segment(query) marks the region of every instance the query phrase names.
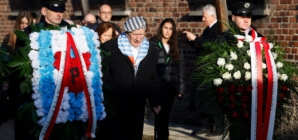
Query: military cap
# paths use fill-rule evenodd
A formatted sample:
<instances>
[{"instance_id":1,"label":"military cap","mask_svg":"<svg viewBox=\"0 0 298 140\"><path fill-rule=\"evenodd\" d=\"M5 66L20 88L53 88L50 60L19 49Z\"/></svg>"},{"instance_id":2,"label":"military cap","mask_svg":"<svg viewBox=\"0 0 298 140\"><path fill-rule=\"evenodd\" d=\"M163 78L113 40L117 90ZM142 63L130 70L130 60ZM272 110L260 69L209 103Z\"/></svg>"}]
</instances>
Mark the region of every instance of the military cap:
<instances>
[{"instance_id":1,"label":"military cap","mask_svg":"<svg viewBox=\"0 0 298 140\"><path fill-rule=\"evenodd\" d=\"M252 15L252 10L255 9L256 6L252 3L248 2L238 2L240 3L236 3L230 6L229 5L229 9L232 11L232 15L239 16L251 17Z\"/></svg>"},{"instance_id":2,"label":"military cap","mask_svg":"<svg viewBox=\"0 0 298 140\"><path fill-rule=\"evenodd\" d=\"M63 12L67 9L65 9L65 4L67 0L41 0L43 4L43 7L46 7L50 10L57 12Z\"/></svg>"}]
</instances>

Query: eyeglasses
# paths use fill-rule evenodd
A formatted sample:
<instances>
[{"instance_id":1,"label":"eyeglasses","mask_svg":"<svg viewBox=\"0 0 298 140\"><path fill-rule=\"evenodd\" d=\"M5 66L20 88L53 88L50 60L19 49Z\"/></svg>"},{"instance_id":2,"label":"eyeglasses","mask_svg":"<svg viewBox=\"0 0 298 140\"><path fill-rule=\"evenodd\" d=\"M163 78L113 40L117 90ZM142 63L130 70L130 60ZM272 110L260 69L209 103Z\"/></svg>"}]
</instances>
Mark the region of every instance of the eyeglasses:
<instances>
[{"instance_id":1,"label":"eyeglasses","mask_svg":"<svg viewBox=\"0 0 298 140\"><path fill-rule=\"evenodd\" d=\"M111 15L113 13L111 12L99 12L102 14Z\"/></svg>"}]
</instances>

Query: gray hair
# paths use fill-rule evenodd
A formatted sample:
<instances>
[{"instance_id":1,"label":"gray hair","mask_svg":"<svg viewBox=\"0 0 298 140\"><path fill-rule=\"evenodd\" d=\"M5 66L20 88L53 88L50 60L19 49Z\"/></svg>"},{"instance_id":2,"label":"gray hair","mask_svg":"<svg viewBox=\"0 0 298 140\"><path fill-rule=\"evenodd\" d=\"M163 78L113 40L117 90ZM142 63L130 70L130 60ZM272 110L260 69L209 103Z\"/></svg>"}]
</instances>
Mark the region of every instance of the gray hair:
<instances>
[{"instance_id":1,"label":"gray hair","mask_svg":"<svg viewBox=\"0 0 298 140\"><path fill-rule=\"evenodd\" d=\"M216 20L217 17L216 12L216 8L212 5L211 4L207 4L207 5L203 7L203 12L206 11L209 16L213 15Z\"/></svg>"}]
</instances>

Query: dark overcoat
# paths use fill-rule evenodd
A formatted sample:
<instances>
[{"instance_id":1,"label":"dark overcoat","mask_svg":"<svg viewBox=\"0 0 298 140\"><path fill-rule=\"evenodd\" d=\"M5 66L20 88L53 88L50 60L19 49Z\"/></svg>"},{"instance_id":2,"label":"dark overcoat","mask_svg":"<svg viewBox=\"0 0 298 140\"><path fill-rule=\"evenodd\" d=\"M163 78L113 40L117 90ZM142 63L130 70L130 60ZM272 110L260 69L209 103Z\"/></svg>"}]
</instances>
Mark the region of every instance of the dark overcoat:
<instances>
[{"instance_id":1,"label":"dark overcoat","mask_svg":"<svg viewBox=\"0 0 298 140\"><path fill-rule=\"evenodd\" d=\"M210 41L214 40L219 34L219 29L218 20L210 29L209 26L205 28L203 32L201 37L196 37L196 38L193 43L195 44L191 45L199 49L202 49L202 45L207 42Z\"/></svg>"},{"instance_id":2,"label":"dark overcoat","mask_svg":"<svg viewBox=\"0 0 298 140\"><path fill-rule=\"evenodd\" d=\"M143 127L146 98L155 106L161 105L159 82L156 75L156 69L158 58L158 51L156 47L151 43L149 43L149 48L148 52L146 56L140 63L136 76L135 76L133 67L132 63L127 56L122 53L118 47L118 38L107 41L103 46L102 49L108 52L110 52L110 56L108 56L103 59L103 63L106 65L107 69L103 69L103 87L109 87L114 95L115 105L112 111L116 114L112 115L107 114L107 118L103 120L102 125L102 132L101 139L110 140L141 140L142 138Z\"/></svg>"}]
</instances>

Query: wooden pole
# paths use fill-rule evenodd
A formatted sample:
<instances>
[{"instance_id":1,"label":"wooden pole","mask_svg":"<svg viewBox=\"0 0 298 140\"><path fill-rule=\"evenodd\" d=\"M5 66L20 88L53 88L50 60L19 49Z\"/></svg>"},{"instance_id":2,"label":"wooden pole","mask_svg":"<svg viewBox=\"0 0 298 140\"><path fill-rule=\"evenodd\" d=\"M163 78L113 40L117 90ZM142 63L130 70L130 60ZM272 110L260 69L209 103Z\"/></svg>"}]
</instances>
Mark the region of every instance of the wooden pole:
<instances>
[{"instance_id":1,"label":"wooden pole","mask_svg":"<svg viewBox=\"0 0 298 140\"><path fill-rule=\"evenodd\" d=\"M223 22L227 23L229 22L228 19L228 12L227 7L226 0L215 0L215 4L217 13L217 18ZM219 24L219 33L222 33L224 31L228 30L228 29L224 24L219 21L218 20Z\"/></svg>"},{"instance_id":2,"label":"wooden pole","mask_svg":"<svg viewBox=\"0 0 298 140\"><path fill-rule=\"evenodd\" d=\"M81 0L82 10L82 16L85 17L89 12L90 14L89 1L90 0Z\"/></svg>"}]
</instances>

